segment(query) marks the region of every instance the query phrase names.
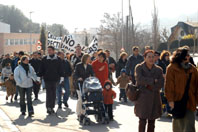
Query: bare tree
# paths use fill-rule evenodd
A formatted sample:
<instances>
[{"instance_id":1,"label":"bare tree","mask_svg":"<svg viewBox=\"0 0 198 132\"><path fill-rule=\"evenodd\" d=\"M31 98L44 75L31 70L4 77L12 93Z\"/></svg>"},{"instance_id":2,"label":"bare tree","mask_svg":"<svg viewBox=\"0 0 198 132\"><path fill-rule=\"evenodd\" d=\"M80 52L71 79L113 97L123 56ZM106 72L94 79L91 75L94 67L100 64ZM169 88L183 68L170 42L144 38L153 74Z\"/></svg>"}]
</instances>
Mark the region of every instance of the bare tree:
<instances>
[{"instance_id":1,"label":"bare tree","mask_svg":"<svg viewBox=\"0 0 198 132\"><path fill-rule=\"evenodd\" d=\"M153 45L153 49L156 50L157 50L158 46L159 42L160 44L160 40L159 25L158 12L155 4L155 0L153 1L154 3L154 10L152 14L152 33Z\"/></svg>"}]
</instances>

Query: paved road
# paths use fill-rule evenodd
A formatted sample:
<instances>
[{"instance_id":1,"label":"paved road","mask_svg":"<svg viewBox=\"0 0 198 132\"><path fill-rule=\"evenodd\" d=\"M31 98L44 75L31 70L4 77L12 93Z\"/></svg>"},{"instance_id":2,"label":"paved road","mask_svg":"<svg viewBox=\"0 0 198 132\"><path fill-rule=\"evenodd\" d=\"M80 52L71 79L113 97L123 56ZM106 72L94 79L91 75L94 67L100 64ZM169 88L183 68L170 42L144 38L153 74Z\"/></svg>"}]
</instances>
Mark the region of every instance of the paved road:
<instances>
[{"instance_id":1,"label":"paved road","mask_svg":"<svg viewBox=\"0 0 198 132\"><path fill-rule=\"evenodd\" d=\"M39 95L40 101L34 101L33 103L35 111L35 114L33 118L25 117L20 115L20 110L18 102L10 103L11 102L6 102L5 97L5 91L0 90L0 132L9 132L13 131L15 132L19 131L24 132L37 132L41 131L54 132L54 131L61 132L69 131L70 132L88 132L86 131L93 132L132 132L130 131L138 132L138 118L133 113L134 107L132 103L128 103L126 104L118 101L118 98L116 98L114 106L114 119L116 120L107 125L97 124L92 115L91 118L92 122L90 126L84 126L80 125L77 119L75 112L76 100L72 99L69 100L69 105L70 109L57 110L57 115L48 116L46 113L45 104L45 91L41 91ZM156 132L171 132L171 119L167 118L162 118L157 120L156 125ZM196 122L196 128L198 132L198 118ZM115 87L115 89L118 94L118 89Z\"/></svg>"}]
</instances>

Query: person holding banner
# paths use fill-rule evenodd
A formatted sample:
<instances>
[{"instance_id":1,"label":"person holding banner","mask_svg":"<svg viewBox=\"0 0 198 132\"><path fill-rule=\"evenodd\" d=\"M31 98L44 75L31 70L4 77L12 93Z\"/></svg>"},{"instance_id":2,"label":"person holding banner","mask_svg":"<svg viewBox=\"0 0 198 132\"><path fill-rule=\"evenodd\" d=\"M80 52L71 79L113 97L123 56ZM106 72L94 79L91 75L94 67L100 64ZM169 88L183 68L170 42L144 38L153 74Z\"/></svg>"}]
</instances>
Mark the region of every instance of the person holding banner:
<instances>
[{"instance_id":1,"label":"person holding banner","mask_svg":"<svg viewBox=\"0 0 198 132\"><path fill-rule=\"evenodd\" d=\"M38 75L39 76L37 80L40 82L41 82L41 77L44 77L45 86L46 90L46 104L47 112L49 115L53 113L55 113L53 109L54 109L55 105L56 95L56 89L58 84L62 84L63 86L64 80L64 70L61 59L55 54L55 48L52 46L48 46L48 55L43 58L42 61L40 69Z\"/></svg>"},{"instance_id":2,"label":"person holding banner","mask_svg":"<svg viewBox=\"0 0 198 132\"><path fill-rule=\"evenodd\" d=\"M105 81L108 80L109 71L108 70L108 65L106 61L106 54L103 52L99 52L98 57L98 59L93 62L92 63L92 67L94 71L96 77L99 79L102 86L103 87L104 87Z\"/></svg>"}]
</instances>

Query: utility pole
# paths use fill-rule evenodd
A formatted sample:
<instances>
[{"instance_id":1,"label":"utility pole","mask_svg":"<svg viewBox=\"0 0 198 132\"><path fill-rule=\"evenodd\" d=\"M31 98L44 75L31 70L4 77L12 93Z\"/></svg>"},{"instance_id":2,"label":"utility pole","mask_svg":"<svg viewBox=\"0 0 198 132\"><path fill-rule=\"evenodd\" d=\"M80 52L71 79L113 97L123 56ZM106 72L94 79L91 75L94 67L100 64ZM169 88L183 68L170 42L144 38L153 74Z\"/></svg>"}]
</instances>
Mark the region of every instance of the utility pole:
<instances>
[{"instance_id":1,"label":"utility pole","mask_svg":"<svg viewBox=\"0 0 198 132\"><path fill-rule=\"evenodd\" d=\"M133 14L132 13L131 3L130 0L129 0L129 19L128 20L129 20L129 25L131 25L131 38L132 38L132 41L131 42L133 46L135 45L135 33L134 33L134 22L133 22ZM130 27L130 26L129 27Z\"/></svg>"},{"instance_id":2,"label":"utility pole","mask_svg":"<svg viewBox=\"0 0 198 132\"><path fill-rule=\"evenodd\" d=\"M124 48L128 54L130 53L129 49L131 48L128 47L129 43L128 39L129 33L129 29L128 31L129 27L129 22L128 24L129 20L129 16L126 16L126 43Z\"/></svg>"},{"instance_id":3,"label":"utility pole","mask_svg":"<svg viewBox=\"0 0 198 132\"><path fill-rule=\"evenodd\" d=\"M122 29L121 33L122 31L122 49L124 47L123 38L124 34L123 36L123 0L122 1L122 24L121 29L122 27L121 31Z\"/></svg>"},{"instance_id":4,"label":"utility pole","mask_svg":"<svg viewBox=\"0 0 198 132\"><path fill-rule=\"evenodd\" d=\"M29 33L30 31L30 55L32 52L32 30L31 29L32 25L31 14L35 12L32 11L28 13L30 13L30 27L29 25L30 29Z\"/></svg>"}]
</instances>

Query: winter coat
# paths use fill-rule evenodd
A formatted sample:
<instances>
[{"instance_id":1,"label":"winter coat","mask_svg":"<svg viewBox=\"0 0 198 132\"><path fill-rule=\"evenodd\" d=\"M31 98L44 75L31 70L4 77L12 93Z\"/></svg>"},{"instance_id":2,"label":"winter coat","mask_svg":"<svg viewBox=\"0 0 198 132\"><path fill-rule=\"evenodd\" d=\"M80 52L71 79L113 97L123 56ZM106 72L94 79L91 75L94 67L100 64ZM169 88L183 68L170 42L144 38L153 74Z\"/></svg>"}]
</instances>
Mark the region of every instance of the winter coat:
<instances>
[{"instance_id":1,"label":"winter coat","mask_svg":"<svg viewBox=\"0 0 198 132\"><path fill-rule=\"evenodd\" d=\"M33 67L30 65L29 66L29 71L27 76L25 69L24 71L24 68L20 65L16 67L14 71L14 78L16 82L16 85L22 88L29 88L33 87L33 80L36 81L37 79L37 77Z\"/></svg>"},{"instance_id":2,"label":"winter coat","mask_svg":"<svg viewBox=\"0 0 198 132\"><path fill-rule=\"evenodd\" d=\"M94 73L91 65L89 63L86 68L86 70L83 63L81 62L77 64L74 72L74 76L75 80L79 80L77 79L82 78L83 80L83 81L87 78L91 76L94 76Z\"/></svg>"},{"instance_id":3,"label":"winter coat","mask_svg":"<svg viewBox=\"0 0 198 132\"><path fill-rule=\"evenodd\" d=\"M130 81L129 77L127 75L123 76L121 76L123 75L119 76L117 80L117 84L120 84L120 88L123 89L124 89L128 86L127 85Z\"/></svg>"},{"instance_id":4,"label":"winter coat","mask_svg":"<svg viewBox=\"0 0 198 132\"><path fill-rule=\"evenodd\" d=\"M7 96L14 95L16 92L16 85L15 80L13 80L7 79L4 83L0 83L0 86L5 86L6 87L7 95Z\"/></svg>"},{"instance_id":5,"label":"winter coat","mask_svg":"<svg viewBox=\"0 0 198 132\"><path fill-rule=\"evenodd\" d=\"M117 63L116 68L116 77L117 79L120 75L120 73L121 69L125 68L127 61L127 59L124 61L120 58Z\"/></svg>"},{"instance_id":6,"label":"winter coat","mask_svg":"<svg viewBox=\"0 0 198 132\"><path fill-rule=\"evenodd\" d=\"M142 55L138 55L136 58L134 55L130 55L132 56L129 56L126 66L126 71L127 75L132 75L133 77L134 74L136 65L139 64L144 61L144 59Z\"/></svg>"},{"instance_id":7,"label":"winter coat","mask_svg":"<svg viewBox=\"0 0 198 132\"><path fill-rule=\"evenodd\" d=\"M191 68L186 73L184 69L182 68L177 64L175 64L171 63L167 68L167 71L165 85L165 94L168 101L169 102L180 101L183 96L188 78L190 73L192 73L192 77L191 77L189 93L189 98L187 106L187 109L194 111L196 110L196 106L198 103L198 72L196 68L192 65L191 64Z\"/></svg>"},{"instance_id":8,"label":"winter coat","mask_svg":"<svg viewBox=\"0 0 198 132\"><path fill-rule=\"evenodd\" d=\"M41 60L37 59L31 59L30 62L29 62L34 69L36 73L37 75L41 66L41 62L42 64Z\"/></svg>"},{"instance_id":9,"label":"winter coat","mask_svg":"<svg viewBox=\"0 0 198 132\"><path fill-rule=\"evenodd\" d=\"M96 59L93 63L92 61L92 67L96 77L98 78L102 86L103 87L106 80L108 80L108 73L109 75L108 71L109 73L108 68L108 64L105 62L102 63L97 60ZM103 66L105 66L104 70L100 71L98 70Z\"/></svg>"},{"instance_id":10,"label":"winter coat","mask_svg":"<svg viewBox=\"0 0 198 132\"><path fill-rule=\"evenodd\" d=\"M113 91L111 87L108 91L105 87L103 90L104 104L113 104L113 99L117 98L116 97L116 94L114 90Z\"/></svg>"},{"instance_id":11,"label":"winter coat","mask_svg":"<svg viewBox=\"0 0 198 132\"><path fill-rule=\"evenodd\" d=\"M4 79L6 77L7 79L10 75L11 73L12 75L12 70L10 66L9 70L7 67L4 67L2 70L2 75Z\"/></svg>"},{"instance_id":12,"label":"winter coat","mask_svg":"<svg viewBox=\"0 0 198 132\"><path fill-rule=\"evenodd\" d=\"M156 63L156 65L160 66L162 68L163 72L163 74L166 74L166 65L159 59Z\"/></svg>"},{"instance_id":13,"label":"winter coat","mask_svg":"<svg viewBox=\"0 0 198 132\"><path fill-rule=\"evenodd\" d=\"M63 78L64 76L64 70L62 62L60 58L56 55L55 54L53 58L52 59L49 55L45 57L42 60L41 66L39 70L38 76L40 77L44 77L44 81L47 82L47 81L58 82L62 76Z\"/></svg>"},{"instance_id":14,"label":"winter coat","mask_svg":"<svg viewBox=\"0 0 198 132\"><path fill-rule=\"evenodd\" d=\"M137 83L137 85L140 91L140 94L137 100L138 101L135 101L135 115L142 119L147 119L152 120L156 119L160 117L162 113L162 106L160 94L160 89L163 87L164 83L164 79L162 70L159 66L155 65L153 65L153 67L150 71L147 67L145 62L142 63L137 65L135 71L135 76ZM156 78L158 80L156 84L155 81Z\"/></svg>"},{"instance_id":15,"label":"winter coat","mask_svg":"<svg viewBox=\"0 0 198 132\"><path fill-rule=\"evenodd\" d=\"M62 60L64 72L64 77L70 77L72 74L72 68L69 61L65 59L66 60Z\"/></svg>"}]
</instances>

